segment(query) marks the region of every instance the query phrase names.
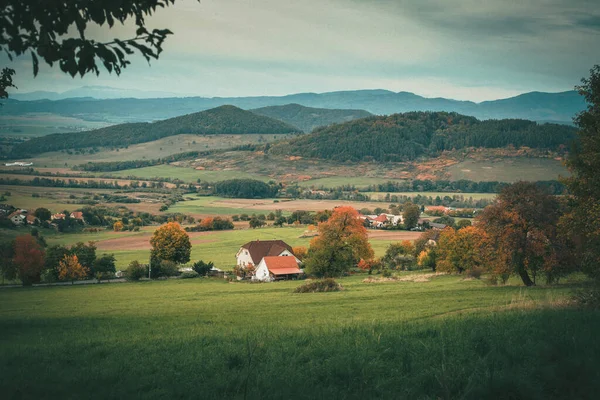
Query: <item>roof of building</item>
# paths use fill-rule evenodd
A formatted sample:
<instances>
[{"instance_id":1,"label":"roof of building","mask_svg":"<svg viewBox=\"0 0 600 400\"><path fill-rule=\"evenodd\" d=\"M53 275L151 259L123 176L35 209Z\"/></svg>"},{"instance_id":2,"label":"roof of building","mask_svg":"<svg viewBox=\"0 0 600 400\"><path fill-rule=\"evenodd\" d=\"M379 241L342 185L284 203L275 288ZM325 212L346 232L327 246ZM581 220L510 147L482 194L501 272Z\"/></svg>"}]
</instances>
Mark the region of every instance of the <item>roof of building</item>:
<instances>
[{"instance_id":1,"label":"roof of building","mask_svg":"<svg viewBox=\"0 0 600 400\"><path fill-rule=\"evenodd\" d=\"M83 213L79 211L75 211L77 212L72 212L70 216L75 219L83 219Z\"/></svg>"},{"instance_id":2,"label":"roof of building","mask_svg":"<svg viewBox=\"0 0 600 400\"><path fill-rule=\"evenodd\" d=\"M382 214L373 219L373 221L380 222L387 222L388 220L387 216L384 214Z\"/></svg>"},{"instance_id":3,"label":"roof of building","mask_svg":"<svg viewBox=\"0 0 600 400\"><path fill-rule=\"evenodd\" d=\"M295 257L287 256L268 256L263 258L264 261L269 271L275 275L297 274L302 272L298 267Z\"/></svg>"},{"instance_id":4,"label":"roof of building","mask_svg":"<svg viewBox=\"0 0 600 400\"><path fill-rule=\"evenodd\" d=\"M35 223L37 220L37 218L33 215L29 214L26 216L26 220L31 223Z\"/></svg>"},{"instance_id":5,"label":"roof of building","mask_svg":"<svg viewBox=\"0 0 600 400\"><path fill-rule=\"evenodd\" d=\"M53 214L52 217L53 220L58 219L63 219L65 218L65 214L59 213L55 214Z\"/></svg>"},{"instance_id":6,"label":"roof of building","mask_svg":"<svg viewBox=\"0 0 600 400\"><path fill-rule=\"evenodd\" d=\"M429 225L431 228L438 229L443 229L447 227L447 225L445 224L430 222Z\"/></svg>"},{"instance_id":7,"label":"roof of building","mask_svg":"<svg viewBox=\"0 0 600 400\"><path fill-rule=\"evenodd\" d=\"M445 212L445 211L449 210L449 208L444 206L430 206L426 207L426 210L435 211L441 211Z\"/></svg>"},{"instance_id":8,"label":"roof of building","mask_svg":"<svg viewBox=\"0 0 600 400\"><path fill-rule=\"evenodd\" d=\"M255 240L242 245L242 249L243 248L248 250L253 261L256 266L263 258L271 256L278 256L287 249L292 254L292 247L288 245L288 244L281 240Z\"/></svg>"}]
</instances>

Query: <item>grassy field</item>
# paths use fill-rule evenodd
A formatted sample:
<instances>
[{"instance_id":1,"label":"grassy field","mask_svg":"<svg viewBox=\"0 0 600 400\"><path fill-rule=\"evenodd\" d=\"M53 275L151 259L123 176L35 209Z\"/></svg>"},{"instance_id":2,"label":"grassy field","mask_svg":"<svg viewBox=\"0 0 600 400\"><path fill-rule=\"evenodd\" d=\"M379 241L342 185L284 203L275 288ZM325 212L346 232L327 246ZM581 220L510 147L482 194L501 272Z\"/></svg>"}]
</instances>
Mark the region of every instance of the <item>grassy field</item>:
<instances>
[{"instance_id":1,"label":"grassy field","mask_svg":"<svg viewBox=\"0 0 600 400\"><path fill-rule=\"evenodd\" d=\"M24 137L28 138L46 135L54 133L60 133L80 131L95 129L110 125L109 123L97 121L88 121L76 118L43 113L37 114L29 114L21 116L0 116L0 136Z\"/></svg>"},{"instance_id":2,"label":"grassy field","mask_svg":"<svg viewBox=\"0 0 600 400\"><path fill-rule=\"evenodd\" d=\"M448 168L448 172L452 180L456 180L465 179L477 181L488 181L511 182L522 180L527 181L550 180L555 180L562 176L569 176L568 170L564 166L561 161L552 159L542 158L505 158L498 160L485 161L473 160L467 160L454 165Z\"/></svg>"},{"instance_id":3,"label":"grassy field","mask_svg":"<svg viewBox=\"0 0 600 400\"><path fill-rule=\"evenodd\" d=\"M394 182L401 180L376 177L359 176L355 177L341 176L335 176L331 177L321 178L299 182L299 186L318 189L321 188L335 188L337 187L351 185L357 188L364 188L373 185L386 183L391 181Z\"/></svg>"},{"instance_id":4,"label":"grassy field","mask_svg":"<svg viewBox=\"0 0 600 400\"><path fill-rule=\"evenodd\" d=\"M315 398L356 399L377 398L482 399L487 398L526 399L594 398L600 388L599 364L600 356L600 313L550 306L562 303L573 284L525 289L518 286L490 287L479 281L466 281L454 276L441 276L427 282L362 283L364 275L340 279L346 290L336 293L292 294L299 282L279 282L271 284L226 283L222 280L200 279L117 284L0 290L0 371L4 398L146 398L260 399Z\"/></svg>"},{"instance_id":5,"label":"grassy field","mask_svg":"<svg viewBox=\"0 0 600 400\"><path fill-rule=\"evenodd\" d=\"M246 173L241 171L227 170L220 171L198 170L190 168L171 166L173 165L159 165L135 169L124 170L111 173L109 175L117 177L135 177L140 179L159 178L179 179L186 182L192 183L196 183L198 179L207 182L217 182L236 178L245 179L255 179L267 182L273 178L251 173Z\"/></svg>"}]
</instances>

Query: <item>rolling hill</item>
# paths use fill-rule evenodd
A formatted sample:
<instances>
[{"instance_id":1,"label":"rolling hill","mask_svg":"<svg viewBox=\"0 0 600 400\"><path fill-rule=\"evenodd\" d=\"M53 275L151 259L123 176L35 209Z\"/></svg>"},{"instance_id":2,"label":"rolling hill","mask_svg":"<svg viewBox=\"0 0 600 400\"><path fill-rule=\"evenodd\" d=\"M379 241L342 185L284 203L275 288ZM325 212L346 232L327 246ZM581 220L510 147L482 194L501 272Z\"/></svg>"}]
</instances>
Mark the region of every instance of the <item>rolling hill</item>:
<instances>
[{"instance_id":1,"label":"rolling hill","mask_svg":"<svg viewBox=\"0 0 600 400\"><path fill-rule=\"evenodd\" d=\"M98 100L87 98L56 100L20 101L13 99L5 99L2 111L3 115L21 115L35 113L48 113L66 116L73 116L87 120L99 120L111 123L130 122L146 122L169 118L229 104L245 109L253 109L271 106L281 106L292 103L307 107L337 109L360 109L379 115L415 111L440 111L455 112L483 119L517 118L538 121L550 121L570 124L575 114L585 109L585 101L576 91L553 93L530 92L511 98L479 103L441 98L427 98L406 92L394 92L383 90L359 90L322 93L301 93L282 96L238 97L225 98L183 97L143 99L127 98Z\"/></svg>"},{"instance_id":2,"label":"rolling hill","mask_svg":"<svg viewBox=\"0 0 600 400\"><path fill-rule=\"evenodd\" d=\"M152 123L129 123L116 125L86 132L55 134L34 138L13 148L12 154L19 156L29 155L52 151L98 147L123 147L127 145L154 141L165 137L183 134L267 134L300 133L299 129L295 127L274 119L243 110L234 106L226 105L212 109Z\"/></svg>"},{"instance_id":3,"label":"rolling hill","mask_svg":"<svg viewBox=\"0 0 600 400\"><path fill-rule=\"evenodd\" d=\"M299 104L289 104L281 106L272 106L249 110L254 113L283 121L300 129L305 132L309 132L318 127L331 125L335 123L340 123L371 116L372 114L364 110L344 109L330 109L306 107Z\"/></svg>"},{"instance_id":4,"label":"rolling hill","mask_svg":"<svg viewBox=\"0 0 600 400\"><path fill-rule=\"evenodd\" d=\"M271 153L345 161L399 161L412 160L418 157L435 155L441 151L471 147L498 148L507 146L555 149L568 144L575 136L575 128L564 125L552 124L538 124L532 121L511 119L481 121L476 118L455 113L439 112L411 112L403 114L395 114L387 116L375 116L317 129L311 133L271 147Z\"/></svg>"}]
</instances>

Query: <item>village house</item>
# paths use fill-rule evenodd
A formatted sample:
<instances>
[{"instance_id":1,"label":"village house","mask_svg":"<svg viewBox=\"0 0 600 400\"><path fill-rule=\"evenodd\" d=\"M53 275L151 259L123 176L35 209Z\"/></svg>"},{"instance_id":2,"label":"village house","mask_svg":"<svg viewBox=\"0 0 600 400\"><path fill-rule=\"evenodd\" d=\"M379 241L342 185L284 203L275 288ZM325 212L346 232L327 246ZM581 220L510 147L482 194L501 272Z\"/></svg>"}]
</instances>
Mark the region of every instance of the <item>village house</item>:
<instances>
[{"instance_id":1,"label":"village house","mask_svg":"<svg viewBox=\"0 0 600 400\"><path fill-rule=\"evenodd\" d=\"M70 218L79 220L83 222L85 222L83 215L83 213L79 211L75 211L77 212L73 212L70 214Z\"/></svg>"},{"instance_id":2,"label":"village house","mask_svg":"<svg viewBox=\"0 0 600 400\"><path fill-rule=\"evenodd\" d=\"M396 226L403 222L403 216L383 213L379 215L359 215L359 218L364 221L364 220L368 221L369 227L381 229L389 225Z\"/></svg>"},{"instance_id":3,"label":"village house","mask_svg":"<svg viewBox=\"0 0 600 400\"><path fill-rule=\"evenodd\" d=\"M303 273L299 267L296 257L282 256L266 256L259 263L252 278L253 280L264 281L295 279Z\"/></svg>"},{"instance_id":4,"label":"village house","mask_svg":"<svg viewBox=\"0 0 600 400\"><path fill-rule=\"evenodd\" d=\"M14 225L19 226L28 224L33 225L37 223L38 219L33 215L28 214L28 210L20 209L15 211L8 215L8 218Z\"/></svg>"},{"instance_id":5,"label":"village house","mask_svg":"<svg viewBox=\"0 0 600 400\"><path fill-rule=\"evenodd\" d=\"M237 266L243 269L255 269L252 279L259 280L289 279L295 275L296 276L302 272L298 267L300 260L296 258L290 245L281 240L256 240L244 244L236 254ZM261 279L256 278L256 273L261 266ZM271 272L272 267L277 273ZM281 260L288 257L291 260ZM268 260L264 261L265 257ZM293 267L296 270L292 271Z\"/></svg>"}]
</instances>

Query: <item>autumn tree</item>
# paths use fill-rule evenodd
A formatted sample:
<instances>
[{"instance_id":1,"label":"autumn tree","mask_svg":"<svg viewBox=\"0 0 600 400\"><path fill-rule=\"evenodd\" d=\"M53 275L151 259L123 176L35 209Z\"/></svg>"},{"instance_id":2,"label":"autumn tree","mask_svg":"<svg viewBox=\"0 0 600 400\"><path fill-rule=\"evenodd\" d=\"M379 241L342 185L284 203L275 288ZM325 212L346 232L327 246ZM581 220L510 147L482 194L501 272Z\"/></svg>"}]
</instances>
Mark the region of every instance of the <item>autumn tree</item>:
<instances>
[{"instance_id":1,"label":"autumn tree","mask_svg":"<svg viewBox=\"0 0 600 400\"><path fill-rule=\"evenodd\" d=\"M292 253L301 261L305 259L308 253L308 249L305 247L301 246L297 246L292 248Z\"/></svg>"},{"instance_id":2,"label":"autumn tree","mask_svg":"<svg viewBox=\"0 0 600 400\"><path fill-rule=\"evenodd\" d=\"M419 206L411 203L404 204L403 213L403 224L406 229L411 229L416 227L418 223L420 216L421 212Z\"/></svg>"},{"instance_id":3,"label":"autumn tree","mask_svg":"<svg viewBox=\"0 0 600 400\"><path fill-rule=\"evenodd\" d=\"M589 78L583 78L581 86L576 87L587 103L587 109L578 114L574 120L578 129L577 136L567 160L567 165L571 173L571 177L565 180L570 192L570 209L561 222L561 230L567 233L567 237L575 246L583 270L593 277L600 279L600 65L596 65L591 69Z\"/></svg>"},{"instance_id":4,"label":"autumn tree","mask_svg":"<svg viewBox=\"0 0 600 400\"><path fill-rule=\"evenodd\" d=\"M560 215L560 207L558 199L536 184L527 182L518 182L504 188L498 196L495 203L485 208L477 220L480 228L486 232L491 248L489 262L495 275L502 276L505 280L508 275L514 273L518 275L526 286L531 286L535 284L535 278L539 272L545 272L549 276L562 270L561 275L565 273L563 262L570 252L568 246L557 237L557 226Z\"/></svg>"},{"instance_id":5,"label":"autumn tree","mask_svg":"<svg viewBox=\"0 0 600 400\"><path fill-rule=\"evenodd\" d=\"M190 261L191 243L188 235L177 222L171 222L162 226L155 231L150 241L152 247L151 254L151 258L153 265L163 260L172 261L176 263L186 263Z\"/></svg>"},{"instance_id":6,"label":"autumn tree","mask_svg":"<svg viewBox=\"0 0 600 400\"><path fill-rule=\"evenodd\" d=\"M373 251L369 243L367 230L362 224L357 211L351 207L337 207L327 222L323 222L318 225L319 235L312 240L305 262L305 269L308 274L320 277L333 277L340 276L351 268L357 265L361 259L368 260L373 259Z\"/></svg>"},{"instance_id":7,"label":"autumn tree","mask_svg":"<svg viewBox=\"0 0 600 400\"><path fill-rule=\"evenodd\" d=\"M113 225L113 229L115 232L119 232L123 231L124 226L123 222L119 221L116 221Z\"/></svg>"},{"instance_id":8,"label":"autumn tree","mask_svg":"<svg viewBox=\"0 0 600 400\"><path fill-rule=\"evenodd\" d=\"M43 248L33 236L29 235L24 235L16 237L14 244L14 251L13 262L21 281L24 286L39 282L41 271L43 270L45 258L45 253Z\"/></svg>"},{"instance_id":9,"label":"autumn tree","mask_svg":"<svg viewBox=\"0 0 600 400\"><path fill-rule=\"evenodd\" d=\"M89 270L85 267L80 264L77 255L66 255L59 263L59 280L71 281L73 285L74 281L84 279L88 274Z\"/></svg>"},{"instance_id":10,"label":"autumn tree","mask_svg":"<svg viewBox=\"0 0 600 400\"><path fill-rule=\"evenodd\" d=\"M445 228L440 235L438 244L436 247L436 257L437 271L453 273L460 273L485 268L486 264L486 235L484 231L476 227L470 226L456 231L451 227Z\"/></svg>"}]
</instances>

